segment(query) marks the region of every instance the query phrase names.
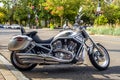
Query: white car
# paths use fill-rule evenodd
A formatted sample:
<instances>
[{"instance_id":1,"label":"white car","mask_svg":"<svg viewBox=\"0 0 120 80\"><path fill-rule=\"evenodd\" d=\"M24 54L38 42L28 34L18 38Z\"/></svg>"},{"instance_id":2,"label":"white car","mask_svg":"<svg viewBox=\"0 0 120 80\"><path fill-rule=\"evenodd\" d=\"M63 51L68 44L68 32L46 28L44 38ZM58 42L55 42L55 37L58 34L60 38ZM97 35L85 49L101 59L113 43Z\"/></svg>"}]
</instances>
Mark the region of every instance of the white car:
<instances>
[{"instance_id":1,"label":"white car","mask_svg":"<svg viewBox=\"0 0 120 80\"><path fill-rule=\"evenodd\" d=\"M10 28L12 27L8 24L4 24L6 25L2 26L6 29Z\"/></svg>"},{"instance_id":2,"label":"white car","mask_svg":"<svg viewBox=\"0 0 120 80\"><path fill-rule=\"evenodd\" d=\"M13 29L20 29L21 26L17 24L12 24L11 27Z\"/></svg>"}]
</instances>

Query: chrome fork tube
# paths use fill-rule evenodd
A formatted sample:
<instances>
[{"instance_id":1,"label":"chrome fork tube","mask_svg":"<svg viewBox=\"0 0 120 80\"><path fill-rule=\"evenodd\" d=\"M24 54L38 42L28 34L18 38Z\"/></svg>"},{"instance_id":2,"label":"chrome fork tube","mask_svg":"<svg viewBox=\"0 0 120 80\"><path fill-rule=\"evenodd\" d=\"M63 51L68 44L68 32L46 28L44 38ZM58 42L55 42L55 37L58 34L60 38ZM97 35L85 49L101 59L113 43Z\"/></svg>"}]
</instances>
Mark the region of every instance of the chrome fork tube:
<instances>
[{"instance_id":1,"label":"chrome fork tube","mask_svg":"<svg viewBox=\"0 0 120 80\"><path fill-rule=\"evenodd\" d=\"M93 45L93 47L94 45L101 54L102 57L103 55L103 54L101 50L99 49L97 45L94 41L85 30L86 29L82 29L83 33L85 33L85 34L91 42Z\"/></svg>"}]
</instances>

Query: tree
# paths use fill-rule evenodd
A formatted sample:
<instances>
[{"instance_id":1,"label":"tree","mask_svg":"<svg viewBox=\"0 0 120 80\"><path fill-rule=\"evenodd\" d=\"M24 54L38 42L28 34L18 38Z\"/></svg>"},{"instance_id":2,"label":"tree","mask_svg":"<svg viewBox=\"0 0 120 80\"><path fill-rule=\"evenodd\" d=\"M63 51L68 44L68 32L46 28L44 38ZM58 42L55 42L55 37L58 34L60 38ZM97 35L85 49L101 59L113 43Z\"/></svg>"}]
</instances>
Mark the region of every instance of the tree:
<instances>
[{"instance_id":1,"label":"tree","mask_svg":"<svg viewBox=\"0 0 120 80\"><path fill-rule=\"evenodd\" d=\"M95 24L99 25L103 25L107 24L108 20L104 15L100 15L102 16L98 16L95 20Z\"/></svg>"},{"instance_id":2,"label":"tree","mask_svg":"<svg viewBox=\"0 0 120 80\"><path fill-rule=\"evenodd\" d=\"M7 22L10 21L10 25L13 21L13 17L14 13L13 15L14 10L13 9L13 5L16 4L12 1L14 0L1 0L1 1L4 5L5 10L6 8L7 14L6 12L7 17L6 15Z\"/></svg>"},{"instance_id":3,"label":"tree","mask_svg":"<svg viewBox=\"0 0 120 80\"><path fill-rule=\"evenodd\" d=\"M96 10L98 1L96 0L84 0L83 6L84 12L83 10L84 14L82 18L84 22L84 23L89 24L93 24L95 20L96 16Z\"/></svg>"},{"instance_id":4,"label":"tree","mask_svg":"<svg viewBox=\"0 0 120 80\"><path fill-rule=\"evenodd\" d=\"M65 19L67 19L73 23L76 15L77 15L80 6L84 7L83 8L83 10L84 16L83 14L82 20L87 24L94 23L94 21L98 20L98 17L96 15L96 11L98 3L98 0L65 0L16 0L13 2L14 0L1 0L4 4L4 6L5 12L0 13L2 17L1 18L2 21L8 21L16 23L23 24L23 22L25 22L24 24L25 26L28 22L29 23L41 26L40 25L40 21L43 20L46 22L46 25L50 19L55 23L61 23L61 27ZM118 0L114 0L114 2L112 4L108 5L103 1L105 0L100 0L101 2L101 7L102 15L106 18L107 18L109 24L113 24L120 23L120 1ZM106 21L105 23L107 24ZM3 17L4 15L4 19Z\"/></svg>"},{"instance_id":5,"label":"tree","mask_svg":"<svg viewBox=\"0 0 120 80\"><path fill-rule=\"evenodd\" d=\"M55 16L59 16L61 20L61 27L62 25L63 15L64 13L63 0L62 1L60 0L47 0L43 5L46 7L44 9L48 11L48 13L49 11L51 15Z\"/></svg>"},{"instance_id":6,"label":"tree","mask_svg":"<svg viewBox=\"0 0 120 80\"><path fill-rule=\"evenodd\" d=\"M0 6L0 23L4 23L6 20L6 15L7 17L6 13L7 13L5 8L1 8Z\"/></svg>"},{"instance_id":7,"label":"tree","mask_svg":"<svg viewBox=\"0 0 120 80\"><path fill-rule=\"evenodd\" d=\"M65 19L65 18L73 20L76 14L77 14L77 9L78 11L80 4L81 6L81 0L75 0L77 1L69 0L46 0L45 4L44 2L45 10L48 10L46 11L50 12L50 14L54 16L58 16L60 18L61 22L61 25L62 27L63 19Z\"/></svg>"},{"instance_id":8,"label":"tree","mask_svg":"<svg viewBox=\"0 0 120 80\"><path fill-rule=\"evenodd\" d=\"M120 7L117 6L113 4L110 5L105 7L104 12L104 14L108 20L108 23L114 25L112 24L116 24L116 20L119 19L120 13L120 8L119 10Z\"/></svg>"}]
</instances>

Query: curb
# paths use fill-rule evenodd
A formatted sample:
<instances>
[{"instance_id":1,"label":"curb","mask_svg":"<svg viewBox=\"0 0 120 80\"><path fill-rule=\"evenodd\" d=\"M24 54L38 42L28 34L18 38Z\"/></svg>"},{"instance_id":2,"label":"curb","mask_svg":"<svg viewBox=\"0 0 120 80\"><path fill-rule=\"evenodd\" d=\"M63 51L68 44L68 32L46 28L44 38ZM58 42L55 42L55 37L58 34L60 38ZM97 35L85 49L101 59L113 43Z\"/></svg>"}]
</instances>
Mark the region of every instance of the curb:
<instances>
[{"instance_id":1,"label":"curb","mask_svg":"<svg viewBox=\"0 0 120 80\"><path fill-rule=\"evenodd\" d=\"M13 67L11 63L7 60L5 59L7 58L3 57L0 53L0 61L2 61L2 62L8 69L17 79L18 80L30 80L30 79L26 77L22 74L23 73L19 71ZM3 76L4 76L4 75L3 74Z\"/></svg>"}]
</instances>

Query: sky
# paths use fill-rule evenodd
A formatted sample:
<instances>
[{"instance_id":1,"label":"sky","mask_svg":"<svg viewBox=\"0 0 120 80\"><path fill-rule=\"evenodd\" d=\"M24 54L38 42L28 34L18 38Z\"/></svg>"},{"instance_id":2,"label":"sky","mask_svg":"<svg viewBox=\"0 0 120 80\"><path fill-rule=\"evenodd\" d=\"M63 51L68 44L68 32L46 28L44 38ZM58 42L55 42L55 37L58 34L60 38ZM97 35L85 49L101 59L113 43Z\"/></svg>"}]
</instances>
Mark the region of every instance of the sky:
<instances>
[{"instance_id":1,"label":"sky","mask_svg":"<svg viewBox=\"0 0 120 80\"><path fill-rule=\"evenodd\" d=\"M0 7L4 6L3 5L3 3L0 3Z\"/></svg>"}]
</instances>

